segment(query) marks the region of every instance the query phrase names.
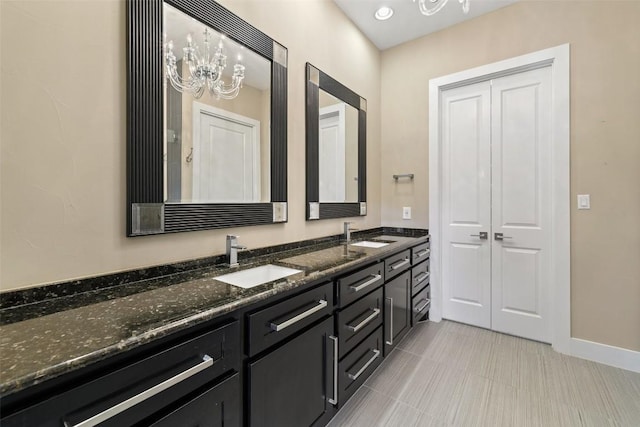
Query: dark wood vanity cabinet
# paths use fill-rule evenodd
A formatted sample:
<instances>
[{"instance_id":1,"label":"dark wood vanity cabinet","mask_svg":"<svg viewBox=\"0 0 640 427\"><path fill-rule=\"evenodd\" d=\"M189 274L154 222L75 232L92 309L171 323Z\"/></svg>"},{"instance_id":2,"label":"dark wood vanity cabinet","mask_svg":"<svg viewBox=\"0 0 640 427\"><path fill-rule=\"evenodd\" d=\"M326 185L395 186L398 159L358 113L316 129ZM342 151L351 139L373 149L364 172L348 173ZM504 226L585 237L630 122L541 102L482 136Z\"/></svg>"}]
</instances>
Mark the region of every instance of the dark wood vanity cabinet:
<instances>
[{"instance_id":1,"label":"dark wood vanity cabinet","mask_svg":"<svg viewBox=\"0 0 640 427\"><path fill-rule=\"evenodd\" d=\"M333 401L337 399L337 339L334 335L333 304L333 283L329 282L307 291L256 311L247 315L248 338L251 358L246 362L248 426L300 426L325 425L334 414Z\"/></svg>"},{"instance_id":2,"label":"dark wood vanity cabinet","mask_svg":"<svg viewBox=\"0 0 640 427\"><path fill-rule=\"evenodd\" d=\"M416 324L420 320L428 318L428 313L431 305L430 280L430 242L426 242L416 246L411 249L412 258L411 279L411 286L412 326Z\"/></svg>"},{"instance_id":3,"label":"dark wood vanity cabinet","mask_svg":"<svg viewBox=\"0 0 640 427\"><path fill-rule=\"evenodd\" d=\"M2 427L27 426L121 426L140 425L160 427L187 426L263 426L294 427L325 426L374 371L416 322L427 317L430 306L429 265L429 242L424 242L411 248L373 258L371 262L325 278L324 282L314 283L260 301L208 322L163 338L66 376L45 393L28 394L26 407L17 408L9 404L10 411L3 412Z\"/></svg>"}]
</instances>

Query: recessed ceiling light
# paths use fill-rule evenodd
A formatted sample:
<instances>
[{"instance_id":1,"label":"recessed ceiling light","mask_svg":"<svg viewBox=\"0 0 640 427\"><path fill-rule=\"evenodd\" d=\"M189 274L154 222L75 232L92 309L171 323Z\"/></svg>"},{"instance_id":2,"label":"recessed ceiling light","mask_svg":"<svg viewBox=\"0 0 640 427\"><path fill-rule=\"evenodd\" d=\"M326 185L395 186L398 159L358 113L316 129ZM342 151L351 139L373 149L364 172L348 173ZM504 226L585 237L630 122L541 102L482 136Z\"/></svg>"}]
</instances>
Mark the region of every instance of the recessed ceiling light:
<instances>
[{"instance_id":1,"label":"recessed ceiling light","mask_svg":"<svg viewBox=\"0 0 640 427\"><path fill-rule=\"evenodd\" d=\"M392 16L394 12L391 8L386 6L382 6L376 11L374 15L377 20L386 20L388 19Z\"/></svg>"}]
</instances>

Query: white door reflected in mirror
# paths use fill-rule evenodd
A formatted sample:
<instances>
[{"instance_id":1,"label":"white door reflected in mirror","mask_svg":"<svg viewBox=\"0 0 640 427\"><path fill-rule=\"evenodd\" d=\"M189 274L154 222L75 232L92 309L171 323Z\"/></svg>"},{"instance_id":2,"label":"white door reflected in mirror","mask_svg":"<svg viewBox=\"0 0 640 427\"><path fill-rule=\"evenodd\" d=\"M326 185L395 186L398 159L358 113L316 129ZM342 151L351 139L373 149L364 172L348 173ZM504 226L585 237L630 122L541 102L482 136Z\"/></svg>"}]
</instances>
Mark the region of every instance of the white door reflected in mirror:
<instances>
[{"instance_id":1,"label":"white door reflected in mirror","mask_svg":"<svg viewBox=\"0 0 640 427\"><path fill-rule=\"evenodd\" d=\"M358 110L320 89L319 116L319 201L323 203L332 202L358 202Z\"/></svg>"}]
</instances>

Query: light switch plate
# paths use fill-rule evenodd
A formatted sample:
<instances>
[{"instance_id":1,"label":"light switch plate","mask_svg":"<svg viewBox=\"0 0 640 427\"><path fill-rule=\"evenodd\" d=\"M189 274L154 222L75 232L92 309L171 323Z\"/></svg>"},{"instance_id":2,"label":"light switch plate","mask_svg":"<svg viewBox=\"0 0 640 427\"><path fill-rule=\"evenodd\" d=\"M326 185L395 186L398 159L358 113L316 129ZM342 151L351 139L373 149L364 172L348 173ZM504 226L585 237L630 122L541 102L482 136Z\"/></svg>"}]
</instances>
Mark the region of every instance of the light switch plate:
<instances>
[{"instance_id":1,"label":"light switch plate","mask_svg":"<svg viewBox=\"0 0 640 427\"><path fill-rule=\"evenodd\" d=\"M403 207L403 211L402 216L403 219L411 219L411 207Z\"/></svg>"},{"instance_id":2,"label":"light switch plate","mask_svg":"<svg viewBox=\"0 0 640 427\"><path fill-rule=\"evenodd\" d=\"M583 195L577 195L578 206L577 206L579 210L591 209L590 208L590 196L589 194L585 194Z\"/></svg>"}]
</instances>

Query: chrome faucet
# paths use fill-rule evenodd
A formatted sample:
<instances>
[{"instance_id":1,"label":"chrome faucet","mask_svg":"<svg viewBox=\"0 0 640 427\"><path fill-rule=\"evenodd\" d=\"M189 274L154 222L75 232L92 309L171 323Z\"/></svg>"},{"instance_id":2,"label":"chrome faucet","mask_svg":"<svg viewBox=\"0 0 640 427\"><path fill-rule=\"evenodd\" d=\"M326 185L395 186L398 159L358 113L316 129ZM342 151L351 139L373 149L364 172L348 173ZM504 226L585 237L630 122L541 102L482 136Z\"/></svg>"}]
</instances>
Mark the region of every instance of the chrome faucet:
<instances>
[{"instance_id":1,"label":"chrome faucet","mask_svg":"<svg viewBox=\"0 0 640 427\"><path fill-rule=\"evenodd\" d=\"M352 231L356 231L358 229L352 228L351 227L351 222L344 222L344 230L345 240L346 244L349 244L351 240L351 233Z\"/></svg>"},{"instance_id":2,"label":"chrome faucet","mask_svg":"<svg viewBox=\"0 0 640 427\"><path fill-rule=\"evenodd\" d=\"M238 250L244 250L248 248L238 244L238 236L232 235L227 235L226 240L226 252L228 263L230 267L235 267L239 265L237 260L238 254Z\"/></svg>"}]
</instances>

